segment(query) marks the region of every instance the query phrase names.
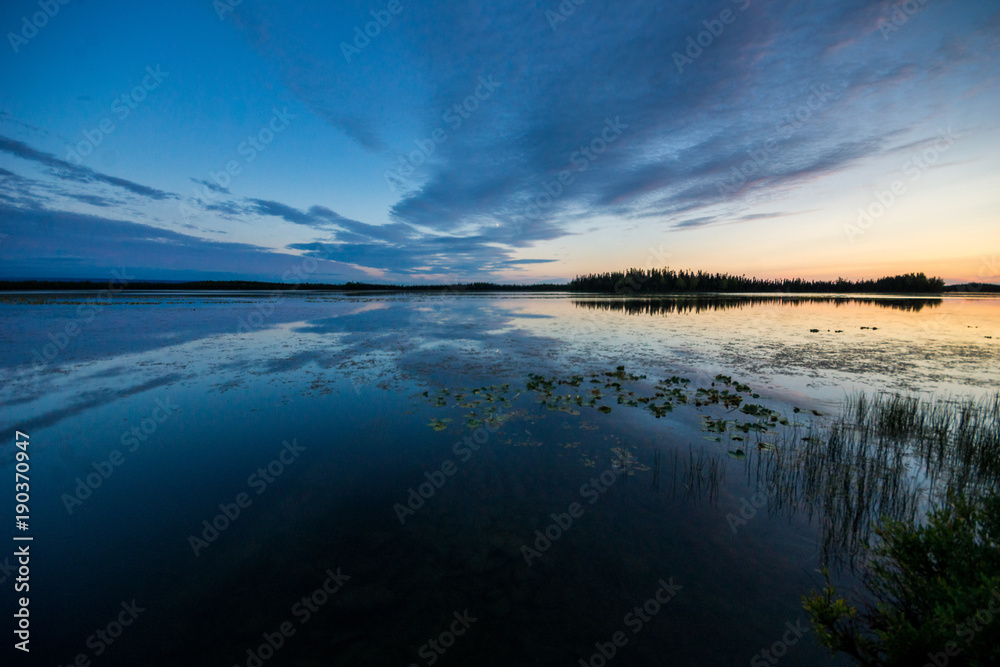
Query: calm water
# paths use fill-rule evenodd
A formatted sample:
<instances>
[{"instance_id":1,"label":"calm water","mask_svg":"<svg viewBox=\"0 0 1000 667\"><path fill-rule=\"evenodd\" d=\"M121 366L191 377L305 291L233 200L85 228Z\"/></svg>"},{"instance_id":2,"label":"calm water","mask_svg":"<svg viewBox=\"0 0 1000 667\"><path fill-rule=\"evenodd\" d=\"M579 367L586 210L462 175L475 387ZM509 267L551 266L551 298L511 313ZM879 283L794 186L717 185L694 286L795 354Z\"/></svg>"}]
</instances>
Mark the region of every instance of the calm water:
<instances>
[{"instance_id":1,"label":"calm water","mask_svg":"<svg viewBox=\"0 0 1000 667\"><path fill-rule=\"evenodd\" d=\"M268 665L600 665L602 648L620 665L748 665L766 648L787 665L830 664L825 652L789 628L808 627L799 597L817 582L824 517L779 506L754 484L755 441L777 430L820 428L852 389L979 397L996 391L1000 366L1000 301L988 298L900 299L708 298L653 301L538 295L130 294L106 305L78 293L0 297L2 478L13 478L14 429L31 435L32 653L37 663L69 665L82 653L96 665L179 664ZM743 415L720 404L700 405L698 389L729 391L781 418L743 436L715 435L708 420ZM732 518L747 506L755 510L741 523Z\"/></svg>"}]
</instances>

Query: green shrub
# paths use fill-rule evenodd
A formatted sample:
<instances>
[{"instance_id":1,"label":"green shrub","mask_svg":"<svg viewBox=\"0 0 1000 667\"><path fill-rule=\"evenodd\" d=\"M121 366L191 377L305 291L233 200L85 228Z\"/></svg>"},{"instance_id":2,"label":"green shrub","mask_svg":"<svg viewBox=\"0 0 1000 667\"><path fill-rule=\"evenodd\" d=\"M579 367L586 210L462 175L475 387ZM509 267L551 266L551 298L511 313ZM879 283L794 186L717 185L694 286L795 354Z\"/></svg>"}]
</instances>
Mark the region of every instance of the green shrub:
<instances>
[{"instance_id":1,"label":"green shrub","mask_svg":"<svg viewBox=\"0 0 1000 667\"><path fill-rule=\"evenodd\" d=\"M822 591L812 591L802 599L818 640L834 652L845 652L864 665L922 667L1000 665L1000 496L993 496L977 503L951 496L947 505L929 514L926 526L916 527L900 522L886 522L877 532L879 543L869 551L869 563L862 578L864 602L850 603L830 583L828 570L822 571L827 582Z\"/></svg>"}]
</instances>

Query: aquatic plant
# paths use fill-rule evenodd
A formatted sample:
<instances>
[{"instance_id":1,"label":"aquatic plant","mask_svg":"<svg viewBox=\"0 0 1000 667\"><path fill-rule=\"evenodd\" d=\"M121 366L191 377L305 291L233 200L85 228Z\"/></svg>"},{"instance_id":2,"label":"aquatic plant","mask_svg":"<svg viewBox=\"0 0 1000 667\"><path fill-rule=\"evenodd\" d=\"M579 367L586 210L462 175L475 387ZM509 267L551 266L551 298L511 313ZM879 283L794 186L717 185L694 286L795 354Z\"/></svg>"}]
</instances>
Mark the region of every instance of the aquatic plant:
<instances>
[{"instance_id":1,"label":"aquatic plant","mask_svg":"<svg viewBox=\"0 0 1000 667\"><path fill-rule=\"evenodd\" d=\"M774 434L774 442L761 440L762 433L755 431L757 448L750 450L747 471L756 487L769 489L770 509L781 509L790 514L801 512L822 522L822 562L841 561L853 567L863 560L864 549L876 539L881 520L913 525L931 505L951 495L971 500L1000 490L1000 394L981 400L924 399L893 394L870 395L856 392L845 399L839 419L816 426L804 437L797 427Z\"/></svg>"},{"instance_id":2,"label":"aquatic plant","mask_svg":"<svg viewBox=\"0 0 1000 667\"><path fill-rule=\"evenodd\" d=\"M832 652L844 652L865 665L895 666L929 664L991 665L1000 663L1000 623L993 613L1000 607L1000 496L994 495L973 503L952 493L945 504L930 513L924 527L891 520L878 529L879 543L870 551L870 567L863 576L864 593L849 600L830 583L829 571L824 569L825 587L802 597L817 639Z\"/></svg>"}]
</instances>

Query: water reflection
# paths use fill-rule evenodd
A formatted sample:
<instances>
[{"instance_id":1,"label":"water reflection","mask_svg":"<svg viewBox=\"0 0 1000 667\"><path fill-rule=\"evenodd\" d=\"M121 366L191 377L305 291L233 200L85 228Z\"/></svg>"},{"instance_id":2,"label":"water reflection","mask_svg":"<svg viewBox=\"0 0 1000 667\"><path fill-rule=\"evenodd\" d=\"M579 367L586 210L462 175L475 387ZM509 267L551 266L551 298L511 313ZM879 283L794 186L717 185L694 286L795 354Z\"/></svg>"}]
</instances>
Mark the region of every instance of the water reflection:
<instances>
[{"instance_id":1,"label":"water reflection","mask_svg":"<svg viewBox=\"0 0 1000 667\"><path fill-rule=\"evenodd\" d=\"M75 655L80 641L123 599L139 598L151 620L132 629L137 654L151 647L176 663L201 654L203 664L234 664L285 618L294 601L317 586L327 568L343 567L352 582L281 650L285 664L409 664L443 617L468 606L482 613L481 634L448 656L456 664L561 664L575 664L620 627L623 613L645 599L657 578L675 576L692 594L678 596L622 659L631 664L745 664L772 632L797 615L819 556L853 550L879 516L913 517L933 490L987 483L967 449L940 447L941 414L902 404L866 412L874 430L865 445L850 424L836 438L819 430L847 387L865 382L879 389L959 387L961 395L995 390L1000 316L996 300L840 298L784 296L616 300L544 295L262 295L204 298L185 294L115 303L83 327L52 361L35 370L32 355L77 316L78 298L61 297L29 304L1 300L0 420L32 433L32 464L47 473L32 490L38 522L60 538L36 557L56 595L40 596L39 632L52 639L44 657L55 665ZM281 441L295 439L307 449L308 463L285 473L199 558L185 539L248 486L247 475L274 458ZM71 515L61 500L122 447L121 435L140 423L160 397L182 407ZM529 567L520 549L576 500L587 512ZM409 502L410 489L439 480L446 460L458 469L402 525L393 504ZM878 424L915 424L924 415L921 446L899 449ZM581 494L581 485L608 471L627 471L592 505ZM457 454L502 410L508 416L467 461ZM782 664L818 664L825 652L803 642ZM124 642L102 664L138 664ZM744 499L756 512L734 532L727 515L739 516ZM625 317L633 312L665 313L670 310L699 317ZM817 400L825 390L831 410ZM980 461L1000 460L996 450Z\"/></svg>"}]
</instances>

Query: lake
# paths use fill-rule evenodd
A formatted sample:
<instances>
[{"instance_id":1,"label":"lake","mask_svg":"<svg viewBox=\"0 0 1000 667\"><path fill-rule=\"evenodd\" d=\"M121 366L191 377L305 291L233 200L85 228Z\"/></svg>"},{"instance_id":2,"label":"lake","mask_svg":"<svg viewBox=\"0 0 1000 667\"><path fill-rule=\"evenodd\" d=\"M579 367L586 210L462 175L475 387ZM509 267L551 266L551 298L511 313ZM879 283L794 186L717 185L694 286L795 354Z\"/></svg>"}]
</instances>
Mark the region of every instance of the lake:
<instances>
[{"instance_id":1,"label":"lake","mask_svg":"<svg viewBox=\"0 0 1000 667\"><path fill-rule=\"evenodd\" d=\"M847 396L859 391L981 401L996 393L1000 365L1000 300L968 294L938 298L754 295L654 298L508 293L122 293L110 301L76 292L1 295L0 418L4 428L3 476L13 478L15 429L30 436L32 652L39 661L68 666L82 655L96 665L175 664L204 665L634 665L839 664L812 640L800 597L822 581L816 570L826 561L850 585L850 559L861 528L847 535L830 502L803 493L803 481L777 482L780 457L819 440ZM911 475L915 500L900 511L916 513L929 495L919 470Z\"/></svg>"}]
</instances>

